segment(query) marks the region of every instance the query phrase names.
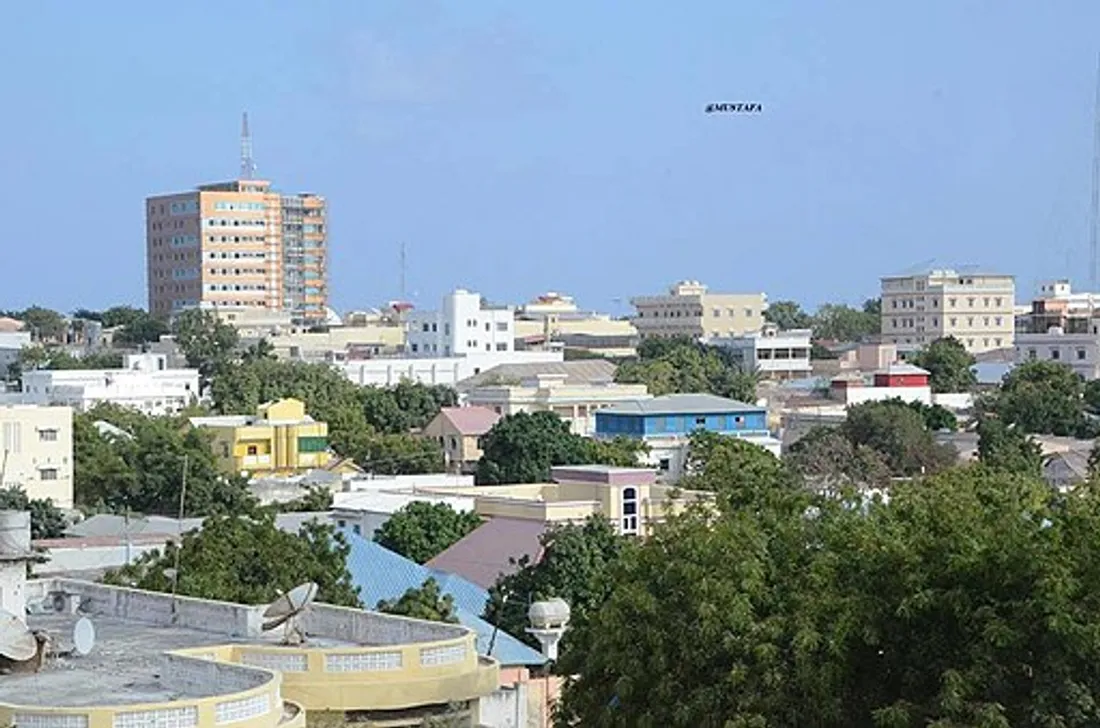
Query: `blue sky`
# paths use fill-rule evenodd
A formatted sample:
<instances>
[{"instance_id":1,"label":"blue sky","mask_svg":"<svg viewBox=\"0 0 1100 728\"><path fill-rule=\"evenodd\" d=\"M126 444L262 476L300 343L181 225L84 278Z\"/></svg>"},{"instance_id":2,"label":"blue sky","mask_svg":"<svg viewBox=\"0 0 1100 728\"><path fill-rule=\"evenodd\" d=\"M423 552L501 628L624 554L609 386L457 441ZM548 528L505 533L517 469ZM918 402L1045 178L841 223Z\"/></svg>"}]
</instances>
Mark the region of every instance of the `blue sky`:
<instances>
[{"instance_id":1,"label":"blue sky","mask_svg":"<svg viewBox=\"0 0 1100 728\"><path fill-rule=\"evenodd\" d=\"M697 278L722 291L760 290L812 306L827 300L859 301L877 293L877 277L933 260L1014 272L1023 298L1039 279L1069 275L1086 285L1094 86L1100 39L1100 3L1095 0L928 0L918 3L845 0L515 2L511 0L351 0L192 2L171 6L122 0L102 3L38 0L6 6L0 81L6 112L0 116L0 213L5 221L0 309L39 303L67 310L126 302L144 305L143 197L237 174L239 113L250 111L259 175L288 190L319 192L329 198L333 303L340 309L375 305L397 296L399 245L407 247L408 289L419 306L433 306L450 287L465 286L499 302L519 302L547 289L572 293L584 307L621 310L629 295L658 291L677 278ZM750 100L764 105L759 116L705 115L706 103Z\"/></svg>"}]
</instances>

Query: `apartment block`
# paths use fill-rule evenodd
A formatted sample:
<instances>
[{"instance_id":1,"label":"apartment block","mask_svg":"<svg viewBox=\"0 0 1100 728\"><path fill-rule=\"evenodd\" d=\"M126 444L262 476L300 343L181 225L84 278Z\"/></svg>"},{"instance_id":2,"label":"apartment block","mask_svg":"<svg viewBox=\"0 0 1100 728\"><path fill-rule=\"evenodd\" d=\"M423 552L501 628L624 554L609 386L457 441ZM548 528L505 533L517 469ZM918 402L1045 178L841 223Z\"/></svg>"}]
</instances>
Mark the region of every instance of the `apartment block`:
<instances>
[{"instance_id":1,"label":"apartment block","mask_svg":"<svg viewBox=\"0 0 1100 728\"><path fill-rule=\"evenodd\" d=\"M61 406L12 405L0 407L0 488L21 487L31 499L51 499L59 508L73 507L73 471L72 408Z\"/></svg>"},{"instance_id":2,"label":"apartment block","mask_svg":"<svg viewBox=\"0 0 1100 728\"><path fill-rule=\"evenodd\" d=\"M21 402L32 404L49 404L70 406L79 411L84 411L100 403L110 403L139 410L150 415L163 415L175 413L197 401L199 394L199 373L197 369L177 369L168 367L166 354L147 354L126 355L122 369L86 370L39 370L24 372L22 378Z\"/></svg>"},{"instance_id":3,"label":"apartment block","mask_svg":"<svg viewBox=\"0 0 1100 728\"><path fill-rule=\"evenodd\" d=\"M896 344L899 351L914 351L940 338L955 337L972 353L1014 347L1015 280L1013 276L989 273L964 273L949 269L938 269L915 275L889 276L881 278L882 335L883 341Z\"/></svg>"},{"instance_id":4,"label":"apartment block","mask_svg":"<svg viewBox=\"0 0 1100 728\"><path fill-rule=\"evenodd\" d=\"M711 338L709 344L728 349L744 371L755 372L762 378L781 380L808 378L812 372L811 355L812 329L779 330L774 324L766 324L762 330L742 336Z\"/></svg>"},{"instance_id":5,"label":"apartment block","mask_svg":"<svg viewBox=\"0 0 1100 728\"><path fill-rule=\"evenodd\" d=\"M412 355L428 357L435 356L449 357L492 352L514 352L514 310L507 306L491 306L480 295L463 289L458 289L443 297L441 308L435 311L414 311L408 316L407 348Z\"/></svg>"},{"instance_id":6,"label":"apartment block","mask_svg":"<svg viewBox=\"0 0 1100 728\"><path fill-rule=\"evenodd\" d=\"M325 317L327 302L326 208L324 198L311 194L286 195L272 189L269 181L247 179L199 186L193 191L151 197L146 200L147 277L149 311L166 317L186 308L199 306L256 308L287 311L301 321L321 321Z\"/></svg>"},{"instance_id":7,"label":"apartment block","mask_svg":"<svg viewBox=\"0 0 1100 728\"><path fill-rule=\"evenodd\" d=\"M630 301L637 311L632 321L641 338L668 338L680 336L705 339L740 335L761 330L764 324L764 311L768 305L765 293L739 294L710 293L705 285L697 281L682 281L672 285L666 295L634 297Z\"/></svg>"}]
</instances>

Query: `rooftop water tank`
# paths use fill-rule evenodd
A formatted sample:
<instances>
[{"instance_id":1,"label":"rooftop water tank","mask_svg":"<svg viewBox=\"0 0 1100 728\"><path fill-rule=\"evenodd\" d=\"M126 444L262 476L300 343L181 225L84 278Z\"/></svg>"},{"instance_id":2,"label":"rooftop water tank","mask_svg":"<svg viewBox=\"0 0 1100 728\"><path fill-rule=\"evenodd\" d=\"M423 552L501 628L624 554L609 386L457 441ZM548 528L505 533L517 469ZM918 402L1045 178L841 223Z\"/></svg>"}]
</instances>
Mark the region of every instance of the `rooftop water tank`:
<instances>
[{"instance_id":1,"label":"rooftop water tank","mask_svg":"<svg viewBox=\"0 0 1100 728\"><path fill-rule=\"evenodd\" d=\"M570 607L564 600L556 598L546 601L541 601L531 604L528 611L528 618L533 628L540 630L562 628L568 623L571 615Z\"/></svg>"}]
</instances>

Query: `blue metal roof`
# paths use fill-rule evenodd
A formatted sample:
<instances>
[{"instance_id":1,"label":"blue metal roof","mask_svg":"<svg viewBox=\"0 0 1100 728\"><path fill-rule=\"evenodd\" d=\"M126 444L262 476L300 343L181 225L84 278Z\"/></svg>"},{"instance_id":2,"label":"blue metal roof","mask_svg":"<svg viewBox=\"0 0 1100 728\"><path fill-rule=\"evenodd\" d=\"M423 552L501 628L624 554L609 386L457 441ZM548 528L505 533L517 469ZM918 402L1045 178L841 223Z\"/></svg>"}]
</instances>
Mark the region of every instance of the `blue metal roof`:
<instances>
[{"instance_id":1,"label":"blue metal roof","mask_svg":"<svg viewBox=\"0 0 1100 728\"><path fill-rule=\"evenodd\" d=\"M381 600L397 600L409 589L419 588L429 577L436 580L443 594L450 595L454 601L459 622L477 633L477 647L480 654L486 655L495 627L480 617L488 598L488 591L459 576L435 569L427 568L349 530L342 530L351 548L347 561L347 567L353 583L359 590L360 599L367 609L375 609ZM497 633L492 656L505 666L522 665L530 666L546 664L547 660L541 653L501 629Z\"/></svg>"}]
</instances>

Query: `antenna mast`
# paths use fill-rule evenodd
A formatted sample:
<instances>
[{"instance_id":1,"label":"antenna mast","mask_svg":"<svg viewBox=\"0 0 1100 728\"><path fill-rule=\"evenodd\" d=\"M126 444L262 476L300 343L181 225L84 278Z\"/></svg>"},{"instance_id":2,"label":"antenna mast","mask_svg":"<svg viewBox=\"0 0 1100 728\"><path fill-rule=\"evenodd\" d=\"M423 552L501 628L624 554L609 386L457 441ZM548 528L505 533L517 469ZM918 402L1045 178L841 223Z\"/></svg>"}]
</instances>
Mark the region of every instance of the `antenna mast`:
<instances>
[{"instance_id":1,"label":"antenna mast","mask_svg":"<svg viewBox=\"0 0 1100 728\"><path fill-rule=\"evenodd\" d=\"M256 166L253 159L252 142L249 126L248 117L248 113L244 112L242 116L241 143L240 178L245 180L252 179Z\"/></svg>"},{"instance_id":2,"label":"antenna mast","mask_svg":"<svg viewBox=\"0 0 1100 728\"><path fill-rule=\"evenodd\" d=\"M1098 279L1100 275L1098 252L1098 230L1100 226L1100 56L1098 56L1097 81L1094 109L1094 152L1092 164L1092 189L1090 227L1090 291L1096 292L1098 288Z\"/></svg>"},{"instance_id":3,"label":"antenna mast","mask_svg":"<svg viewBox=\"0 0 1100 728\"><path fill-rule=\"evenodd\" d=\"M406 250L405 243L401 243L400 248L400 258L399 262L400 268L399 275L400 287L399 296L401 301L406 301Z\"/></svg>"}]
</instances>

